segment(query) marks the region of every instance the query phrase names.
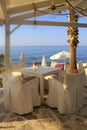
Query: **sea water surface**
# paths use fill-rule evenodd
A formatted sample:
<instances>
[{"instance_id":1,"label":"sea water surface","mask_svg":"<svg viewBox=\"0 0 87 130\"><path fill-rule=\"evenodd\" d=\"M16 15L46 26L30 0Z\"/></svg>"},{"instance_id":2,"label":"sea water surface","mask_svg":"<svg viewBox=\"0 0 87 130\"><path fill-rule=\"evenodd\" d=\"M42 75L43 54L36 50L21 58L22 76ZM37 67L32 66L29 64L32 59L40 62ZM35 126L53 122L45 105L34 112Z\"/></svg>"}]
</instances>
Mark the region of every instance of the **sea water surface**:
<instances>
[{"instance_id":1,"label":"sea water surface","mask_svg":"<svg viewBox=\"0 0 87 130\"><path fill-rule=\"evenodd\" d=\"M23 52L27 63L28 65L32 65L33 61L37 61L40 65L41 63L41 61L44 54L46 58L46 60L48 64L49 65L51 61L50 59L50 55L51 56L55 54L64 50L67 51L69 51L70 47L69 49L69 46L11 46L10 51L11 49L10 55L11 53L11 59L13 63L18 63L19 61L20 53ZM77 61L87 62L87 46L78 46L77 49ZM4 54L5 52L4 47L1 46L0 49L0 54ZM64 60L55 60L59 62L64 62ZM66 59L66 62L69 63L69 59Z\"/></svg>"}]
</instances>

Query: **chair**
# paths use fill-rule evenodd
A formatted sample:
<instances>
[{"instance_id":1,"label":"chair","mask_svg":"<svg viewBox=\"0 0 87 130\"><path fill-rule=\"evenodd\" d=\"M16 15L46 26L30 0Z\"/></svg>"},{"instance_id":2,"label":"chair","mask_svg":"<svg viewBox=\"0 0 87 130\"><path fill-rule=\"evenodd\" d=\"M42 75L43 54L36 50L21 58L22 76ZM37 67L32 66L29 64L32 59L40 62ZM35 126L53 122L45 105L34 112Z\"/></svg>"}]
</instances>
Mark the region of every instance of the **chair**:
<instances>
[{"instance_id":1,"label":"chair","mask_svg":"<svg viewBox=\"0 0 87 130\"><path fill-rule=\"evenodd\" d=\"M73 113L79 110L80 110L81 106L82 108L83 102L83 90L84 86L83 88L84 85L83 72L81 72L77 74L68 74L68 72L64 78L63 82L60 80L54 78L50 79L49 80L49 92L48 97L46 103L48 106L52 107L57 108L60 113L63 114L68 114Z\"/></svg>"},{"instance_id":2,"label":"chair","mask_svg":"<svg viewBox=\"0 0 87 130\"><path fill-rule=\"evenodd\" d=\"M20 115L26 114L33 111L33 107L38 106L40 106L40 98L38 92L38 78L31 80L27 81L26 83L22 83L21 78L21 76L19 75L14 76L10 75L5 72L3 72L2 75L3 86L4 90L3 89L4 93L4 101L6 110L20 114L22 114Z\"/></svg>"},{"instance_id":3,"label":"chair","mask_svg":"<svg viewBox=\"0 0 87 130\"><path fill-rule=\"evenodd\" d=\"M21 75L20 70L21 69L27 67L28 67L28 66L25 60L24 54L21 52L19 59L19 63L15 64L12 62L11 57L10 58L10 66L11 68L9 73L13 73L11 74L16 76L17 75Z\"/></svg>"},{"instance_id":4,"label":"chair","mask_svg":"<svg viewBox=\"0 0 87 130\"><path fill-rule=\"evenodd\" d=\"M21 74L20 69L28 67L28 66L25 60L24 61L23 53L21 53L20 58L20 62L17 64L13 64L12 62L10 63L11 67L11 72L10 72L13 76L17 76L18 75L22 76L22 73ZM37 77L33 76L30 76L26 74L27 75L23 75L25 78L31 78L29 79L33 78L32 79Z\"/></svg>"},{"instance_id":5,"label":"chair","mask_svg":"<svg viewBox=\"0 0 87 130\"><path fill-rule=\"evenodd\" d=\"M80 72L84 70L82 61L81 61L77 63L77 68L79 71Z\"/></svg>"},{"instance_id":6,"label":"chair","mask_svg":"<svg viewBox=\"0 0 87 130\"><path fill-rule=\"evenodd\" d=\"M23 52L20 53L19 62L26 62L25 57Z\"/></svg>"},{"instance_id":7,"label":"chair","mask_svg":"<svg viewBox=\"0 0 87 130\"><path fill-rule=\"evenodd\" d=\"M27 66L26 62L22 61L22 62L17 63L19 64L15 64L11 63L11 71L18 71L22 68L28 67Z\"/></svg>"},{"instance_id":8,"label":"chair","mask_svg":"<svg viewBox=\"0 0 87 130\"><path fill-rule=\"evenodd\" d=\"M42 59L41 66L47 66L46 59L45 55L43 55Z\"/></svg>"},{"instance_id":9,"label":"chair","mask_svg":"<svg viewBox=\"0 0 87 130\"><path fill-rule=\"evenodd\" d=\"M80 73L82 70L84 73L84 86L87 86L87 68L83 66L84 63L80 61L79 63L78 61L77 67Z\"/></svg>"},{"instance_id":10,"label":"chair","mask_svg":"<svg viewBox=\"0 0 87 130\"><path fill-rule=\"evenodd\" d=\"M64 70L67 71L67 64L68 63L64 62Z\"/></svg>"},{"instance_id":11,"label":"chair","mask_svg":"<svg viewBox=\"0 0 87 130\"><path fill-rule=\"evenodd\" d=\"M48 91L49 89L49 79L55 78L61 80L63 80L63 75L65 74L65 70L61 70L61 68L57 74L55 74L47 76L44 77L44 90Z\"/></svg>"},{"instance_id":12,"label":"chair","mask_svg":"<svg viewBox=\"0 0 87 130\"><path fill-rule=\"evenodd\" d=\"M85 81L84 85L87 86L87 68L84 68L85 80Z\"/></svg>"},{"instance_id":13,"label":"chair","mask_svg":"<svg viewBox=\"0 0 87 130\"><path fill-rule=\"evenodd\" d=\"M60 68L58 69L64 70L65 68L64 67L64 63L60 63L53 61L51 61L51 67Z\"/></svg>"}]
</instances>

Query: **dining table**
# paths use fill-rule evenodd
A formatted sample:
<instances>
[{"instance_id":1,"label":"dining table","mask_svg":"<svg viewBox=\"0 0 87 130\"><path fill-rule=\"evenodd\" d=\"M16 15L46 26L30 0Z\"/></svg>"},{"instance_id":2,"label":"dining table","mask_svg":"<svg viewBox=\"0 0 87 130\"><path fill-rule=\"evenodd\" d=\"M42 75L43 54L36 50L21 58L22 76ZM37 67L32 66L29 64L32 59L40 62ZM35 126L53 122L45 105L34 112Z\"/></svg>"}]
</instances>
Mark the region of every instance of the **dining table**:
<instances>
[{"instance_id":1,"label":"dining table","mask_svg":"<svg viewBox=\"0 0 87 130\"><path fill-rule=\"evenodd\" d=\"M44 102L44 77L50 75L57 74L58 73L60 69L58 68L56 68L48 66L40 66L36 68L33 68L33 66L31 67L22 68L20 71L23 75L31 76L35 76L40 78L40 95L42 105Z\"/></svg>"}]
</instances>

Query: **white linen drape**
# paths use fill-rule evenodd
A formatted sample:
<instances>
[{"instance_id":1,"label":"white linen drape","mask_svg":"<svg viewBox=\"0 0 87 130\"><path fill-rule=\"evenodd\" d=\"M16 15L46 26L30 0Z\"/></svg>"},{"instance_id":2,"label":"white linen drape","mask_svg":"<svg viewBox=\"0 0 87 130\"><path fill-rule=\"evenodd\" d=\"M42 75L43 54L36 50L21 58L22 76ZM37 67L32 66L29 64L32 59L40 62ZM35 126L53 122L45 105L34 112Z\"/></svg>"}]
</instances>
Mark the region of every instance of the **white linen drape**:
<instances>
[{"instance_id":1,"label":"white linen drape","mask_svg":"<svg viewBox=\"0 0 87 130\"><path fill-rule=\"evenodd\" d=\"M68 72L64 78L63 84L62 81L59 80L54 78L50 79L49 80L49 92L48 97L46 103L48 105L51 107L53 107L57 108L60 113L64 114L73 113L77 111L82 107L83 103L83 91L84 85L83 72L81 72L77 74L68 74Z\"/></svg>"},{"instance_id":2,"label":"white linen drape","mask_svg":"<svg viewBox=\"0 0 87 130\"><path fill-rule=\"evenodd\" d=\"M38 82L39 84L38 78L37 78L30 80L23 84L21 81L21 77L20 75L12 76L4 72L3 72L2 76L3 80L4 96L4 101L6 110L14 112L20 114L25 114L33 111L33 107L38 106L40 106L40 97L38 91Z\"/></svg>"}]
</instances>

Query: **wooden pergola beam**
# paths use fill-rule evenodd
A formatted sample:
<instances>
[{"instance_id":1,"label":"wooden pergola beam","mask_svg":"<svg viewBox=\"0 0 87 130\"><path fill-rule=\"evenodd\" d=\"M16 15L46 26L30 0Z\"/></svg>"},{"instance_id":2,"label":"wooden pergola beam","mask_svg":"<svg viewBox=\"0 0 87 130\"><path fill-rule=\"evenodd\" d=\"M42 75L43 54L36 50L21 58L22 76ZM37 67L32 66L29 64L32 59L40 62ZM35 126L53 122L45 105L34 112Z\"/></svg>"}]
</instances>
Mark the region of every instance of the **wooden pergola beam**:
<instances>
[{"instance_id":1,"label":"wooden pergola beam","mask_svg":"<svg viewBox=\"0 0 87 130\"><path fill-rule=\"evenodd\" d=\"M6 1L5 0L1 0L1 6L4 16L5 20L9 19L8 18L7 9L6 5Z\"/></svg>"},{"instance_id":2,"label":"wooden pergola beam","mask_svg":"<svg viewBox=\"0 0 87 130\"><path fill-rule=\"evenodd\" d=\"M36 21L36 22L35 26L39 25L37 26L65 26L66 27L71 26L75 26L80 27L87 28L87 24L79 23L78 24L67 22L59 22L45 21ZM10 21L9 20L10 24L14 24L27 25L34 25L34 21L32 20L27 21L29 20L22 20L24 21L18 20L14 20L16 21Z\"/></svg>"},{"instance_id":3,"label":"wooden pergola beam","mask_svg":"<svg viewBox=\"0 0 87 130\"><path fill-rule=\"evenodd\" d=\"M11 34L22 25L17 25L15 28L10 31L10 35Z\"/></svg>"},{"instance_id":4,"label":"wooden pergola beam","mask_svg":"<svg viewBox=\"0 0 87 130\"><path fill-rule=\"evenodd\" d=\"M30 11L34 10L33 5L34 4L30 3L26 5L22 5L19 7L20 6L16 7L13 7L8 9L8 13L11 14L22 13L20 12ZM51 7L51 0L44 0L46 1L39 2L35 2L35 5L37 8L38 9L49 7ZM55 4L59 4L63 2L64 4L64 0L55 0Z\"/></svg>"},{"instance_id":5,"label":"wooden pergola beam","mask_svg":"<svg viewBox=\"0 0 87 130\"><path fill-rule=\"evenodd\" d=\"M24 14L21 14L17 16L14 16L10 18L11 20L20 19L25 20L23 19L33 18L34 16L34 8L32 12L28 12ZM36 13L35 11L36 17L48 14L52 14L51 13L52 10L48 8L46 10L46 8L42 10L41 11L39 7L38 9L35 3L35 6L37 9ZM60 12L60 11L69 9L71 7L68 5L64 5L66 6L60 6L56 7L56 12ZM84 0L78 0L80 1L75 1L73 4L73 6L76 6L82 2ZM29 11L29 10L28 9L28 11Z\"/></svg>"}]
</instances>

